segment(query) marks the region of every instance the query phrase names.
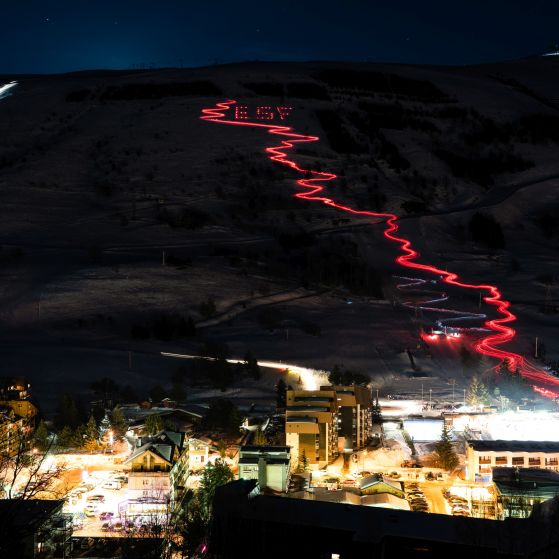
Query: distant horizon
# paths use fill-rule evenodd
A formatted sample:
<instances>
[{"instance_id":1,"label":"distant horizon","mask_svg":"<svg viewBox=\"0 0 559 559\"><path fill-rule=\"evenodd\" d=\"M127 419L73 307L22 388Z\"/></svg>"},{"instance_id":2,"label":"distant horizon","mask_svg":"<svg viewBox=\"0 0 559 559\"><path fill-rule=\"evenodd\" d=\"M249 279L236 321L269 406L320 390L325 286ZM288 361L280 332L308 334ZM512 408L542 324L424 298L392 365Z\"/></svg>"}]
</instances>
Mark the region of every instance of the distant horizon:
<instances>
[{"instance_id":1,"label":"distant horizon","mask_svg":"<svg viewBox=\"0 0 559 559\"><path fill-rule=\"evenodd\" d=\"M215 67L262 63L277 64L302 64L321 63L344 64L370 64L404 66L431 67L456 67L456 68L488 65L534 59L545 59L551 56L558 56L559 52L546 51L539 52L516 57L495 59L476 62L453 63L417 62L392 61L380 59L376 60L370 59L363 60L351 59L247 59L235 61L224 61L210 62L206 64L178 65L145 65L135 64L127 66L113 67L85 67L61 71L45 72L13 72L0 70L0 76L6 77L31 76L47 76L73 74L92 72L139 72L165 70L191 70Z\"/></svg>"}]
</instances>

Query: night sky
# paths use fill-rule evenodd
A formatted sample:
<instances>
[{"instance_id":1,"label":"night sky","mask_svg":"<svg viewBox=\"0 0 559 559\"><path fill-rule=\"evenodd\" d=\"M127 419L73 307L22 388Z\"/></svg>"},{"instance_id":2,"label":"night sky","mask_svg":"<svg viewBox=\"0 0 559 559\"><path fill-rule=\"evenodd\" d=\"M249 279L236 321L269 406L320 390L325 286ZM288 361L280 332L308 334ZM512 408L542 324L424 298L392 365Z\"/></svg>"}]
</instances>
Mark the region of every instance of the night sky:
<instances>
[{"instance_id":1,"label":"night sky","mask_svg":"<svg viewBox=\"0 0 559 559\"><path fill-rule=\"evenodd\" d=\"M0 73L46 73L98 68L130 68L134 65L175 66L194 66L251 60L362 60L396 62L458 64L485 62L522 57L546 51L559 37L559 3L555 0L483 0L425 1L321 0L246 1L138 0L133 1L82 0L1 0L0 25Z\"/></svg>"}]
</instances>

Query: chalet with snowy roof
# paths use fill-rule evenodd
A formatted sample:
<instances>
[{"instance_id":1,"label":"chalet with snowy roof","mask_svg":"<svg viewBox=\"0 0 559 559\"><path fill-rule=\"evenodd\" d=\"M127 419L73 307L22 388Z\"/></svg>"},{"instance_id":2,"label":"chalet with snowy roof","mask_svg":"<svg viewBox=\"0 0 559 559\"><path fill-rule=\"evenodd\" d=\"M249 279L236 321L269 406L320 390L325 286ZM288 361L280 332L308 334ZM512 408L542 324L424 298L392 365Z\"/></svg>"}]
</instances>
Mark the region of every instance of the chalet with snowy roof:
<instances>
[{"instance_id":1,"label":"chalet with snowy roof","mask_svg":"<svg viewBox=\"0 0 559 559\"><path fill-rule=\"evenodd\" d=\"M165 503L169 500L174 501L183 492L188 474L188 445L186 434L172 431L161 431L156 436L138 438L138 445L123 465L129 468L128 497L131 501L141 500Z\"/></svg>"}]
</instances>

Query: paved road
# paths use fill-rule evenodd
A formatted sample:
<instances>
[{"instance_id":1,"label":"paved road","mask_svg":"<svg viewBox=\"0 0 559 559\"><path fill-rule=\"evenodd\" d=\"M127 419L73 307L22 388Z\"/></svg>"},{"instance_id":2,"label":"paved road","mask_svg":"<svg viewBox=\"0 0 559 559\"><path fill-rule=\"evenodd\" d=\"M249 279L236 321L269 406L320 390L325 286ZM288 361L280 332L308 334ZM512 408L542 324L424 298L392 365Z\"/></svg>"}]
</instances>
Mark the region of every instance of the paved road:
<instances>
[{"instance_id":1,"label":"paved road","mask_svg":"<svg viewBox=\"0 0 559 559\"><path fill-rule=\"evenodd\" d=\"M421 491L425 494L430 506L430 512L437 514L444 514L448 515L450 512L448 508L447 503L442 493L443 490L448 487L448 484L444 484L439 482L426 482L419 485Z\"/></svg>"}]
</instances>

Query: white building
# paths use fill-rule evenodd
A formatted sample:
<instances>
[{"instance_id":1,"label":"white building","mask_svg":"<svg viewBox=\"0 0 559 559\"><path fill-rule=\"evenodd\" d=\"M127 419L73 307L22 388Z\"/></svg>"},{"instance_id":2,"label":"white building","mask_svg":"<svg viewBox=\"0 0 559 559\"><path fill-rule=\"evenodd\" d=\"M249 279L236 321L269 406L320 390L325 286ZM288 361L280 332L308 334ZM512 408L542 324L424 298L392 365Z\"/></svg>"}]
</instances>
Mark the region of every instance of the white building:
<instances>
[{"instance_id":1,"label":"white building","mask_svg":"<svg viewBox=\"0 0 559 559\"><path fill-rule=\"evenodd\" d=\"M188 443L189 447L189 469L192 471L196 471L205 468L208 462L212 443L213 442L209 439L205 437L194 438L195 437L189 439Z\"/></svg>"},{"instance_id":2,"label":"white building","mask_svg":"<svg viewBox=\"0 0 559 559\"><path fill-rule=\"evenodd\" d=\"M467 478L472 481L481 478L490 479L493 469L500 467L537 468L559 471L559 442L531 441L512 441L498 440L490 441L474 440L468 442L466 458Z\"/></svg>"}]
</instances>

